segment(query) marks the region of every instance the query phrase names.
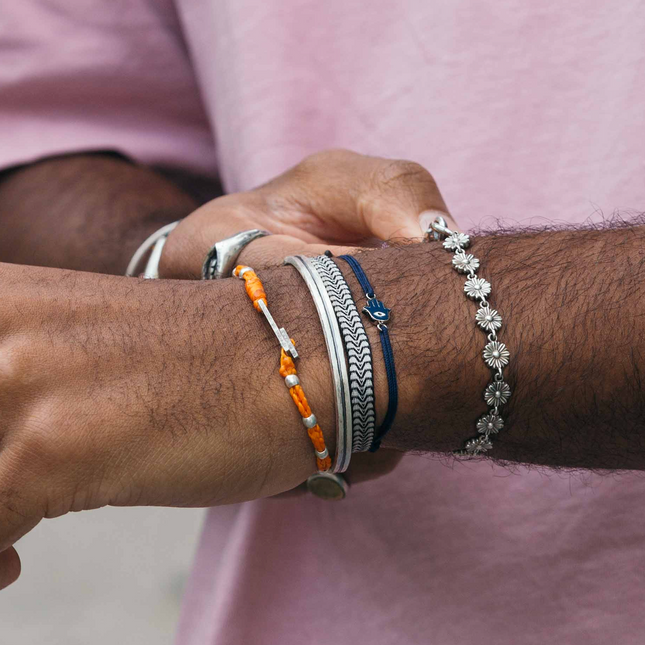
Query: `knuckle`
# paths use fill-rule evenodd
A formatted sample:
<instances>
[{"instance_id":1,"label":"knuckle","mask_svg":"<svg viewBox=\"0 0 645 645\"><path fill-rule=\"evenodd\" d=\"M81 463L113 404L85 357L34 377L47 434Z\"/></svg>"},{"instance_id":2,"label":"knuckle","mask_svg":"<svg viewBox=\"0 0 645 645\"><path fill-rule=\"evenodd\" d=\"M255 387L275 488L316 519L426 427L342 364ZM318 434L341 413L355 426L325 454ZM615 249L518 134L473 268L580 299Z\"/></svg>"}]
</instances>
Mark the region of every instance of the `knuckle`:
<instances>
[{"instance_id":1,"label":"knuckle","mask_svg":"<svg viewBox=\"0 0 645 645\"><path fill-rule=\"evenodd\" d=\"M52 463L56 455L53 446L54 441L52 429L46 420L42 418L42 414L31 412L25 414L15 429L8 447L12 466L19 472L40 475L46 472L51 473Z\"/></svg>"},{"instance_id":2,"label":"knuckle","mask_svg":"<svg viewBox=\"0 0 645 645\"><path fill-rule=\"evenodd\" d=\"M375 183L382 188L428 193L436 193L438 189L437 185L432 175L427 169L417 162L405 160L389 160L380 165L375 172L374 179Z\"/></svg>"}]
</instances>

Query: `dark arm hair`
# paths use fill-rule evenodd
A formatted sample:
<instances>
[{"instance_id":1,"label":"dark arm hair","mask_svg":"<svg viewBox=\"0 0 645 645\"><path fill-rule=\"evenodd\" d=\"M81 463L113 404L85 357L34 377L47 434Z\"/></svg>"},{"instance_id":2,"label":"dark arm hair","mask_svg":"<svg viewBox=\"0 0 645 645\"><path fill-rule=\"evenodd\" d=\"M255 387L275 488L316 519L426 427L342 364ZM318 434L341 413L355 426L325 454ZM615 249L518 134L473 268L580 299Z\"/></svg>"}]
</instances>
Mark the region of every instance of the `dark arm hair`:
<instances>
[{"instance_id":1,"label":"dark arm hair","mask_svg":"<svg viewBox=\"0 0 645 645\"><path fill-rule=\"evenodd\" d=\"M645 222L642 216L626 221L616 218L596 227L492 232L475 238L470 251L482 261L479 275L492 282L491 304L505 319L499 336L512 353L505 377L514 392L508 406L507 425L500 433L491 455L496 459L574 468L645 469L645 273ZM391 331L397 360L403 374L403 384L414 393L389 442L404 450L445 451L461 446L463 439L474 434L474 421L486 410L482 393L491 376L481 357L485 338L474 322L476 306L463 295L463 278L451 268L450 255L437 242L413 248L400 248L361 258L371 264L371 275L379 276L396 316Z\"/></svg>"},{"instance_id":2,"label":"dark arm hair","mask_svg":"<svg viewBox=\"0 0 645 645\"><path fill-rule=\"evenodd\" d=\"M136 164L119 155L103 152L78 154L50 158L6 171L0 175L0 221L2 228L0 239L0 261L4 262L117 274L123 274L130 258L138 246L150 233L164 225L187 215L199 205L195 198L158 172Z\"/></svg>"},{"instance_id":3,"label":"dark arm hair","mask_svg":"<svg viewBox=\"0 0 645 645\"><path fill-rule=\"evenodd\" d=\"M643 382L645 371L645 222L642 216L625 221L615 218L598 227L507 231L491 231L476 237L470 251L481 260L480 275L492 283L491 303L505 319L500 337L512 354L506 377L513 391L505 424L490 454L494 459L572 468L645 469L645 392ZM482 395L491 375L481 356L485 338L473 321L477 306L463 295L463 278L451 268L450 255L437 243L401 247L363 253L360 259L380 296L394 311L390 329L400 381L401 401L397 421L385 445L403 450L445 453L462 446L464 439L473 435L476 419L487 410ZM5 225L0 240L0 258L7 261L121 274L134 250L150 231L193 210L197 202L161 175L109 155L80 155L46 161L8 173L0 184L0 217ZM320 406L329 405L327 368L316 316L303 285L291 269L283 267L264 272L265 282L274 295L278 317L318 358ZM374 352L379 414L383 414L386 386L379 352ZM240 312L232 311L226 320L247 316L245 300L232 298ZM364 296L345 266L341 266L359 304ZM270 332L251 316L256 335ZM379 346L374 329L368 327L373 347ZM268 369L266 382L272 385L275 375Z\"/></svg>"}]
</instances>

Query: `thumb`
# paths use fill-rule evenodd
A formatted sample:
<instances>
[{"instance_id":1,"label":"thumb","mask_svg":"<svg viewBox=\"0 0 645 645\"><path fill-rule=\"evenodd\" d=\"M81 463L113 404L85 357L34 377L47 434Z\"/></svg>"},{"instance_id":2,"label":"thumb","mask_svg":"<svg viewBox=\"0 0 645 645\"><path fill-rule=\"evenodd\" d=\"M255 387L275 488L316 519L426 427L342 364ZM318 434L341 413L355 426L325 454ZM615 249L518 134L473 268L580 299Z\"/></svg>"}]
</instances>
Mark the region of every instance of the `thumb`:
<instances>
[{"instance_id":1,"label":"thumb","mask_svg":"<svg viewBox=\"0 0 645 645\"><path fill-rule=\"evenodd\" d=\"M423 238L427 229L424 214L431 213L433 218L440 215L450 222L454 222L437 184L431 173L418 163L402 160L374 159L373 163L377 165L372 175L373 180L369 182L360 202L367 227L373 235L385 240L400 238L407 238L418 240Z\"/></svg>"},{"instance_id":2,"label":"thumb","mask_svg":"<svg viewBox=\"0 0 645 645\"><path fill-rule=\"evenodd\" d=\"M363 155L344 150L329 150L311 156L260 190L273 190L276 194L290 197L292 202L302 205L328 225L335 225L343 230L347 241L357 241L371 237L387 240L399 238L422 239L425 233L418 216L425 211L436 211L449 218L448 208L432 175L421 165L412 161L388 159Z\"/></svg>"}]
</instances>

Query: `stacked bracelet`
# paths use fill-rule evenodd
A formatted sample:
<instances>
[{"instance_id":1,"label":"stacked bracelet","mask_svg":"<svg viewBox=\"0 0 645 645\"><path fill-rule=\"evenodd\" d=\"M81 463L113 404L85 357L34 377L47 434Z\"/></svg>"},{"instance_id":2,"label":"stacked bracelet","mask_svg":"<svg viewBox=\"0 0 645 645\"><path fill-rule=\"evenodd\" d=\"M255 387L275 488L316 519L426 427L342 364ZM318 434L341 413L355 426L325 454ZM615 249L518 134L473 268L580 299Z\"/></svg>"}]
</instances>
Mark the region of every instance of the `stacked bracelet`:
<instances>
[{"instance_id":1,"label":"stacked bracelet","mask_svg":"<svg viewBox=\"0 0 645 645\"><path fill-rule=\"evenodd\" d=\"M458 450L454 453L461 456L475 457L492 449L492 436L498 433L505 425L501 415L501 406L506 404L511 395L511 391L503 376L503 369L509 362L510 355L504 343L498 342L497 331L501 328L502 319L498 312L490 307L487 299L491 292L490 282L476 276L476 272L480 265L479 260L471 254L467 254L465 250L470 244L470 237L464 233L454 232L447 228L445 220L438 216L431 225L428 235L429 239L442 240L444 248L454 252L452 263L454 268L460 273L468 275L464 288L466 295L474 300L479 301L479 308L475 317L476 323L487 335L488 341L483 352L483 359L493 372L493 379L484 392L484 398L489 408L488 412L481 417L476 424L478 435L467 440L463 449Z\"/></svg>"},{"instance_id":2,"label":"stacked bracelet","mask_svg":"<svg viewBox=\"0 0 645 645\"><path fill-rule=\"evenodd\" d=\"M349 369L349 384L352 409L353 452L367 451L372 445L375 427L375 407L371 348L364 327L348 286L340 270L332 260L325 256L320 256L312 259L312 264L321 278L331 301L336 318L339 324L346 351Z\"/></svg>"},{"instance_id":3,"label":"stacked bracelet","mask_svg":"<svg viewBox=\"0 0 645 645\"><path fill-rule=\"evenodd\" d=\"M257 311L263 313L281 345L281 357L279 373L284 379L291 396L299 411L315 451L318 470L324 472L331 468L331 459L325 444L323 434L315 416L312 412L300 383L294 363L294 359L299 357L294 344L284 328L278 328L268 309L266 295L262 283L252 268L239 265L233 271L233 275L244 280L247 293Z\"/></svg>"}]
</instances>

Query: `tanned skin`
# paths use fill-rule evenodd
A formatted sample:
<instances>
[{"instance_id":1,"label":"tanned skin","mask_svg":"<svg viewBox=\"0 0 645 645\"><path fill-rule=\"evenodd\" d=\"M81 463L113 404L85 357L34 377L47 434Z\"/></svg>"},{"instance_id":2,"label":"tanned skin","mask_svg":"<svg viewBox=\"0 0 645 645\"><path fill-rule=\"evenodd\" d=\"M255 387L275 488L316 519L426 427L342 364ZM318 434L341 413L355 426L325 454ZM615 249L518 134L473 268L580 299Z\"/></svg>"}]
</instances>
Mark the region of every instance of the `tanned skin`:
<instances>
[{"instance_id":1,"label":"tanned skin","mask_svg":"<svg viewBox=\"0 0 645 645\"><path fill-rule=\"evenodd\" d=\"M147 236L167 223L183 218L199 205L195 199L160 174L116 155L96 153L72 155L48 159L0 174L0 219L3 225L3 233L0 237L0 260L4 262L123 275L131 257L139 245Z\"/></svg>"},{"instance_id":2,"label":"tanned skin","mask_svg":"<svg viewBox=\"0 0 645 645\"><path fill-rule=\"evenodd\" d=\"M7 548L43 518L105 505L208 506L275 494L300 484L315 468L306 434L292 431L299 423L297 410L285 404L283 380L276 378L276 341L235 280L207 283L184 281L147 281L69 271L0 264L4 296L0 302L0 407L3 411L0 459L0 550ZM642 274L645 257L645 227L638 221L601 230L571 230L494 234L476 238L471 250L482 262L480 274L494 285L490 302L505 318L500 338L512 351L507 379L513 391L505 428L495 443L494 456L498 459L560 467L645 470L644 392L645 302ZM363 252L361 261L380 297L395 313L390 330L399 373L400 412L385 445L399 449L448 453L473 434L474 421L486 410L481 394L491 375L480 357L485 339L474 323L475 305L463 295L463 278L451 270L450 255L437 243ZM329 366L316 312L303 282L291 267L265 269L262 275L275 317L296 340L303 358L298 370L332 451L334 445ZM19 573L16 552L7 549L0 555L1 585L9 584ZM352 276L342 266L359 307L364 297ZM376 384L381 415L385 397L382 377Z\"/></svg>"}]
</instances>

